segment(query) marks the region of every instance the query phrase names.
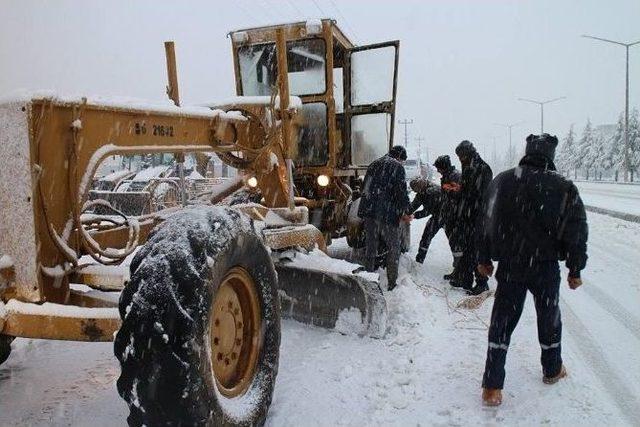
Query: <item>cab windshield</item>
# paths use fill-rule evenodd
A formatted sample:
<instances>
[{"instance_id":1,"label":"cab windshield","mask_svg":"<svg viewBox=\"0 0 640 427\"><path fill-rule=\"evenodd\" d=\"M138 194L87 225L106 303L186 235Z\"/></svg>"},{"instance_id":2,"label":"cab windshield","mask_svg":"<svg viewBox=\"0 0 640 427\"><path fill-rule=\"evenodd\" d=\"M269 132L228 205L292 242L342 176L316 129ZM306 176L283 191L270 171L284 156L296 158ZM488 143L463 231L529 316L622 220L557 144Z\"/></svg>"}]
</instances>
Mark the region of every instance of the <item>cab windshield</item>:
<instances>
[{"instance_id":1,"label":"cab windshield","mask_svg":"<svg viewBox=\"0 0 640 427\"><path fill-rule=\"evenodd\" d=\"M265 44L242 46L238 49L238 57L241 81L242 95L247 96L271 96L277 89L277 64L276 47L275 43L265 43Z\"/></svg>"}]
</instances>

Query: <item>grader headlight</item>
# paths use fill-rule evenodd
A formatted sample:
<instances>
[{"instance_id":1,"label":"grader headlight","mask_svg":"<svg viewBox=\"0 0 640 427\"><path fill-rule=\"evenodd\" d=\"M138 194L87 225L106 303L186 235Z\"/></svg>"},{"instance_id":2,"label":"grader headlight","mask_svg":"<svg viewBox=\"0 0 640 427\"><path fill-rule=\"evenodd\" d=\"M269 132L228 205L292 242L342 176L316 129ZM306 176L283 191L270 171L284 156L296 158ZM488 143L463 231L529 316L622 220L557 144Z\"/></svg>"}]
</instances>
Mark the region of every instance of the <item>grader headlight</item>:
<instances>
[{"instance_id":1,"label":"grader headlight","mask_svg":"<svg viewBox=\"0 0 640 427\"><path fill-rule=\"evenodd\" d=\"M325 187L329 185L330 181L329 177L328 176L323 174L324 175L319 175L317 178L317 184L321 187Z\"/></svg>"},{"instance_id":2,"label":"grader headlight","mask_svg":"<svg viewBox=\"0 0 640 427\"><path fill-rule=\"evenodd\" d=\"M248 178L246 182L249 187L253 189L255 189L258 185L258 180L255 176L251 176L253 177Z\"/></svg>"}]
</instances>

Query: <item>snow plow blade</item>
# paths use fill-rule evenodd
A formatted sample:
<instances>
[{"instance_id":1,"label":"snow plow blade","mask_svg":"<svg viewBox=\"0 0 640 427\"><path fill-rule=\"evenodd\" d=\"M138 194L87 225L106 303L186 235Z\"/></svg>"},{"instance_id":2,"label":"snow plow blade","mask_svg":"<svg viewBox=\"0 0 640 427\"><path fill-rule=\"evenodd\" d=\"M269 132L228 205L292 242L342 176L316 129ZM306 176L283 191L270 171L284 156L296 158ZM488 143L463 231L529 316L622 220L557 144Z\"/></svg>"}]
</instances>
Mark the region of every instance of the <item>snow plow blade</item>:
<instances>
[{"instance_id":1,"label":"snow plow blade","mask_svg":"<svg viewBox=\"0 0 640 427\"><path fill-rule=\"evenodd\" d=\"M387 310L386 301L378 283L356 274L347 274L301 267L286 261L279 261L274 264L278 275L278 283L282 317L293 319L306 324L337 330L343 333L382 338L386 332Z\"/></svg>"}]
</instances>

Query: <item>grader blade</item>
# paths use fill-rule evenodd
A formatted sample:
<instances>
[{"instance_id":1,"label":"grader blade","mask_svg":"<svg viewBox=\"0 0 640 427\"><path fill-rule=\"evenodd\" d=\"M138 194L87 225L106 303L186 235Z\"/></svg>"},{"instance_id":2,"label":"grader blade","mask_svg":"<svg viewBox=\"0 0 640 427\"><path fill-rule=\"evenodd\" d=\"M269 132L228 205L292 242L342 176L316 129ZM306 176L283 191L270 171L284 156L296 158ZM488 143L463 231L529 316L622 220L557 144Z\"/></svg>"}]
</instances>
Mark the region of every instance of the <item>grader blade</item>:
<instances>
[{"instance_id":1,"label":"grader blade","mask_svg":"<svg viewBox=\"0 0 640 427\"><path fill-rule=\"evenodd\" d=\"M286 261L279 261L274 264L278 275L278 283L281 306L281 315L304 323L337 330L344 333L355 333L361 336L380 338L384 336L386 328L387 311L386 302L378 282L358 275L333 272L305 267Z\"/></svg>"}]
</instances>

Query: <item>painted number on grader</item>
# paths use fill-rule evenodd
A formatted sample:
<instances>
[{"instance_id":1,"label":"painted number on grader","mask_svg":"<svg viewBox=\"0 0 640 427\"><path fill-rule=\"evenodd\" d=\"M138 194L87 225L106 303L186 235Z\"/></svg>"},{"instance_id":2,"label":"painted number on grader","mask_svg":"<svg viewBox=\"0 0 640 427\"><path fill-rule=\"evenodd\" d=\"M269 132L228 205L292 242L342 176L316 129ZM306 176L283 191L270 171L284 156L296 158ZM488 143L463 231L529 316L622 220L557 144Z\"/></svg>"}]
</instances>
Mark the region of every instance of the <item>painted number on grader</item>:
<instances>
[{"instance_id":1,"label":"painted number on grader","mask_svg":"<svg viewBox=\"0 0 640 427\"><path fill-rule=\"evenodd\" d=\"M152 136L170 137L174 137L174 130L173 126L157 125L151 125L152 131ZM145 123L135 123L134 130L136 135L147 135L147 128Z\"/></svg>"}]
</instances>

